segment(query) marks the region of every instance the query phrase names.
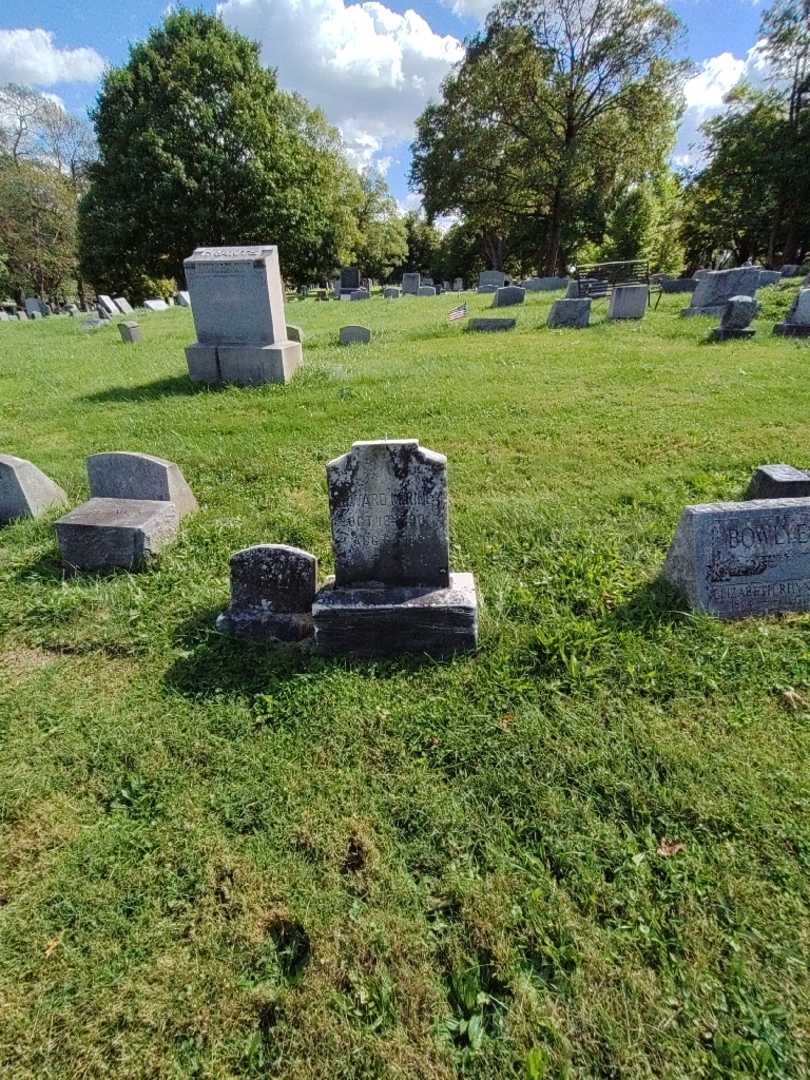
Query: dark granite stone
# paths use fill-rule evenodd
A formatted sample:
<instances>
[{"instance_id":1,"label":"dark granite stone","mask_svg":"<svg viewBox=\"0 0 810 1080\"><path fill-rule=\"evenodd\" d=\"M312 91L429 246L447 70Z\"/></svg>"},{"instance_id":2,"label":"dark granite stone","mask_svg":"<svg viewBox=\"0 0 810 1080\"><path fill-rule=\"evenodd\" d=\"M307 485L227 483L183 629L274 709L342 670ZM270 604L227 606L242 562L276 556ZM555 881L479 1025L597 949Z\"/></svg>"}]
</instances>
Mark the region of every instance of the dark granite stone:
<instances>
[{"instance_id":1,"label":"dark granite stone","mask_svg":"<svg viewBox=\"0 0 810 1080\"><path fill-rule=\"evenodd\" d=\"M340 291L349 291L361 289L361 275L359 269L352 267L346 267L341 270L340 281Z\"/></svg>"},{"instance_id":2,"label":"dark granite stone","mask_svg":"<svg viewBox=\"0 0 810 1080\"><path fill-rule=\"evenodd\" d=\"M683 512L663 570L664 577L683 593L694 610L728 618L784 612L810 612L810 498L783 499L703 504L687 507Z\"/></svg>"},{"instance_id":3,"label":"dark granite stone","mask_svg":"<svg viewBox=\"0 0 810 1080\"><path fill-rule=\"evenodd\" d=\"M507 331L516 327L516 319L514 318L478 317L470 320L467 326L467 330L471 332L490 332Z\"/></svg>"},{"instance_id":4,"label":"dark granite stone","mask_svg":"<svg viewBox=\"0 0 810 1080\"><path fill-rule=\"evenodd\" d=\"M755 470L746 494L747 500L794 498L810 498L810 474L787 464L765 464Z\"/></svg>"},{"instance_id":5,"label":"dark granite stone","mask_svg":"<svg viewBox=\"0 0 810 1080\"><path fill-rule=\"evenodd\" d=\"M227 610L217 618L217 629L221 632L253 640L297 641L312 634L312 608L317 582L317 558L303 550L285 545L258 545L233 554L231 561L231 601Z\"/></svg>"},{"instance_id":6,"label":"dark granite stone","mask_svg":"<svg viewBox=\"0 0 810 1080\"><path fill-rule=\"evenodd\" d=\"M71 569L90 570L121 568L134 571L142 569L149 559L176 535L179 521L178 511L172 502L128 499L92 498L90 500L58 520L55 525L63 562Z\"/></svg>"}]
</instances>

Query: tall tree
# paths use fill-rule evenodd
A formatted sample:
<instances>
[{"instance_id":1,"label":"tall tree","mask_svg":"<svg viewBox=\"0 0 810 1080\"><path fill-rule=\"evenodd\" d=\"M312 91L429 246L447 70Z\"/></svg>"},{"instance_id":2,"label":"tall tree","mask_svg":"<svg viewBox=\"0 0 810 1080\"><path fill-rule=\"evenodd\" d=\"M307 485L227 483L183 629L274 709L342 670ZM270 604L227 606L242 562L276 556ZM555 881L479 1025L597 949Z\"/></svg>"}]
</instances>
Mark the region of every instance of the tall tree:
<instances>
[{"instance_id":1,"label":"tall tree","mask_svg":"<svg viewBox=\"0 0 810 1080\"><path fill-rule=\"evenodd\" d=\"M472 41L460 68L444 82L442 103L428 107L418 124L411 181L423 192L428 213L459 213L492 231L494 239L505 237L517 218L532 218L543 238L538 261L544 272L553 273L576 238L565 234L573 223L605 220L598 204L613 192L658 170L672 143L680 102L679 90L685 67L669 59L682 28L676 16L657 0L503 0L488 16L485 33ZM491 262L504 260L493 244Z\"/></svg>"},{"instance_id":2,"label":"tall tree","mask_svg":"<svg viewBox=\"0 0 810 1080\"><path fill-rule=\"evenodd\" d=\"M408 250L405 224L399 213L395 200L391 196L384 178L377 171L367 171L360 178L362 194L356 217L358 234L355 246L355 261L370 276L379 280L387 280L395 266L400 265Z\"/></svg>"}]
</instances>

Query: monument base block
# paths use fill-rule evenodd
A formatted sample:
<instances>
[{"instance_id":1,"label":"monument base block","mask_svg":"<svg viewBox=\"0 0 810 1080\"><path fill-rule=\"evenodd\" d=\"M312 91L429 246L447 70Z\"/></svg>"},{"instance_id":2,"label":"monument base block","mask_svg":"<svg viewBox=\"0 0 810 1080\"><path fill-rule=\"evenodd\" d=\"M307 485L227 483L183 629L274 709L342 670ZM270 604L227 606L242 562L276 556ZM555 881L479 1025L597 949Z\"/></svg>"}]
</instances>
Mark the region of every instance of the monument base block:
<instances>
[{"instance_id":1,"label":"monument base block","mask_svg":"<svg viewBox=\"0 0 810 1080\"><path fill-rule=\"evenodd\" d=\"M313 621L311 615L303 613L276 613L258 608L251 610L228 608L217 617L216 628L222 634L257 642L291 642L304 640L313 634Z\"/></svg>"},{"instance_id":2,"label":"monument base block","mask_svg":"<svg viewBox=\"0 0 810 1080\"><path fill-rule=\"evenodd\" d=\"M409 652L441 657L476 647L478 630L478 601L474 576L470 573L450 573L450 585L446 589L428 586L392 587L370 585L338 587L331 580L317 593L313 607L315 649L322 655L334 656L347 654L364 657L385 657Z\"/></svg>"},{"instance_id":3,"label":"monument base block","mask_svg":"<svg viewBox=\"0 0 810 1080\"><path fill-rule=\"evenodd\" d=\"M62 561L70 568L82 570L98 570L118 568L133 570L141 569L151 557L175 537L179 522L178 510L173 503L163 501L105 498L92 498L55 522Z\"/></svg>"},{"instance_id":4,"label":"monument base block","mask_svg":"<svg viewBox=\"0 0 810 1080\"><path fill-rule=\"evenodd\" d=\"M718 327L712 330L711 336L711 340L716 342L735 339L749 339L755 336L755 329L751 328L730 328Z\"/></svg>"},{"instance_id":5,"label":"monument base block","mask_svg":"<svg viewBox=\"0 0 810 1080\"><path fill-rule=\"evenodd\" d=\"M783 322L775 325L773 329L773 333L779 336L800 337L810 337L810 324L803 324Z\"/></svg>"},{"instance_id":6,"label":"monument base block","mask_svg":"<svg viewBox=\"0 0 810 1080\"><path fill-rule=\"evenodd\" d=\"M300 342L288 341L273 345L264 346L232 345L209 346L196 343L186 349L186 353L189 375L192 381L213 384L229 384L245 386L260 385L266 383L288 383L302 362L302 347Z\"/></svg>"}]
</instances>

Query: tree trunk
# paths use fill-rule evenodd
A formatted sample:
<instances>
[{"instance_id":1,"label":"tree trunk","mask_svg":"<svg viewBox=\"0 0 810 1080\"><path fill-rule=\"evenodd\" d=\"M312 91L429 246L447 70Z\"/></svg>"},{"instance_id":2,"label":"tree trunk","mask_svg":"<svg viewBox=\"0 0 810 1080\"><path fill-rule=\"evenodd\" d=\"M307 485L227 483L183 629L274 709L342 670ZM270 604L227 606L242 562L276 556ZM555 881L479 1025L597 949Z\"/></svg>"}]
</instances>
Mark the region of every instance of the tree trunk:
<instances>
[{"instance_id":1,"label":"tree trunk","mask_svg":"<svg viewBox=\"0 0 810 1080\"><path fill-rule=\"evenodd\" d=\"M552 276L556 273L559 257L562 228L562 187L558 182L554 193L546 238L541 274Z\"/></svg>"}]
</instances>

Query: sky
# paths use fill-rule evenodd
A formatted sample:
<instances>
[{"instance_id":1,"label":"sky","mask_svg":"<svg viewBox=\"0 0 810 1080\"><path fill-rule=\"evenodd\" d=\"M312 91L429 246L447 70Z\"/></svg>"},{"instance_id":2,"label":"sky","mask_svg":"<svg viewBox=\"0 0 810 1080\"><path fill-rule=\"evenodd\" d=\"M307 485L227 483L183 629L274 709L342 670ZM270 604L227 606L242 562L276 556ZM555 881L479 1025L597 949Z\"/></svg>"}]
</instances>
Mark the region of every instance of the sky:
<instances>
[{"instance_id":1,"label":"sky","mask_svg":"<svg viewBox=\"0 0 810 1080\"><path fill-rule=\"evenodd\" d=\"M408 190L407 174L414 121L430 99L436 99L441 81L463 54L462 40L476 32L491 5L490 0L420 0L350 3L345 0L202 0L191 5L218 12L225 22L261 44L263 63L276 69L281 87L301 93L341 130L348 152L358 167L373 166L383 172L402 209L418 206L418 196ZM170 8L164 0L0 0L0 83L11 81L26 84L59 98L71 110L82 113L93 105L105 66L126 63L129 46L146 36ZM686 85L687 107L672 160L679 166L699 163L699 124L721 109L723 96L743 76L756 79L763 67L755 47L763 6L755 0L671 0L670 5L687 27L683 56L693 61L695 74Z\"/></svg>"}]
</instances>

